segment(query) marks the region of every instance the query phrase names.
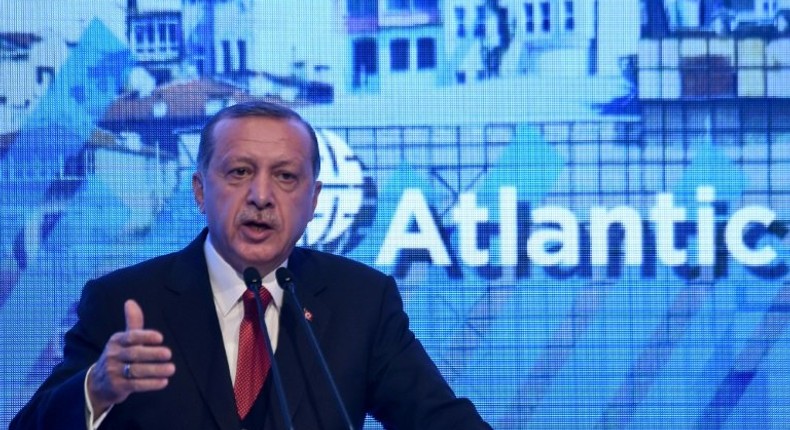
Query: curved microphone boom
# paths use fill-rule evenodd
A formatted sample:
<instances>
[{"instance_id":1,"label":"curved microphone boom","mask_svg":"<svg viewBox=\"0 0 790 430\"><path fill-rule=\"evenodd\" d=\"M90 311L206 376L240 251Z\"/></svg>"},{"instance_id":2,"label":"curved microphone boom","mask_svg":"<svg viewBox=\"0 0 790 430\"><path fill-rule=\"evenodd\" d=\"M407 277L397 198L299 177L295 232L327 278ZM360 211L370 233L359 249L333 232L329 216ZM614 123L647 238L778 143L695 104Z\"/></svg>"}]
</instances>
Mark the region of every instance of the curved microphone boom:
<instances>
[{"instance_id":1,"label":"curved microphone boom","mask_svg":"<svg viewBox=\"0 0 790 430\"><path fill-rule=\"evenodd\" d=\"M288 296L285 302L290 303L297 318L296 319L300 321L300 325L307 335L315 355L319 362L323 373L330 385L337 409L343 418L349 430L354 430L354 428L324 357L319 345L311 328L304 317L303 310L295 294L295 284L293 275L286 267L281 267L276 270L275 275L278 283Z\"/></svg>"},{"instance_id":2,"label":"curved microphone boom","mask_svg":"<svg viewBox=\"0 0 790 430\"><path fill-rule=\"evenodd\" d=\"M262 282L260 274L256 268L249 267L244 270L243 275L245 284L250 291L254 294L258 312L258 319L260 328L263 334L265 346L270 358L271 373L283 420L286 429L293 430L290 414L286 401L281 377L266 325L264 316L265 310L258 291L262 288Z\"/></svg>"}]
</instances>

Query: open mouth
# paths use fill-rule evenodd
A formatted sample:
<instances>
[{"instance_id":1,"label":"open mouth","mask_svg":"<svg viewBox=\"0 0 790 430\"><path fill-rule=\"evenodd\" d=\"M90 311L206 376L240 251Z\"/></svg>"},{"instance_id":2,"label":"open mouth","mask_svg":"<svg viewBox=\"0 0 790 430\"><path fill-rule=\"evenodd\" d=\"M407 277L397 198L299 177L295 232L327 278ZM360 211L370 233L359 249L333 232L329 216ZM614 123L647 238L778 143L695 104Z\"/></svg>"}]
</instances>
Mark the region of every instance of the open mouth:
<instances>
[{"instance_id":1,"label":"open mouth","mask_svg":"<svg viewBox=\"0 0 790 430\"><path fill-rule=\"evenodd\" d=\"M259 232L267 231L273 229L273 226L269 223L261 221L247 221L243 223L244 226L253 230Z\"/></svg>"}]
</instances>

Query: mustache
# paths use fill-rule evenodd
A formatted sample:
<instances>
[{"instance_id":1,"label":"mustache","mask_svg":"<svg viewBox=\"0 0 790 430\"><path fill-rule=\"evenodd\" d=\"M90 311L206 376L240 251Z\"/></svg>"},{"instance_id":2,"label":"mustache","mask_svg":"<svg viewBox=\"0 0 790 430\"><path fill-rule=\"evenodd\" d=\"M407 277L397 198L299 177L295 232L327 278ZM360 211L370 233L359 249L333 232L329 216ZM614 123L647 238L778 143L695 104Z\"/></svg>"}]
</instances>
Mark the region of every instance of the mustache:
<instances>
[{"instance_id":1,"label":"mustache","mask_svg":"<svg viewBox=\"0 0 790 430\"><path fill-rule=\"evenodd\" d=\"M280 226L280 222L275 213L268 210L259 210L248 208L241 211L236 220L241 224L255 224L265 226L269 228L277 228Z\"/></svg>"}]
</instances>

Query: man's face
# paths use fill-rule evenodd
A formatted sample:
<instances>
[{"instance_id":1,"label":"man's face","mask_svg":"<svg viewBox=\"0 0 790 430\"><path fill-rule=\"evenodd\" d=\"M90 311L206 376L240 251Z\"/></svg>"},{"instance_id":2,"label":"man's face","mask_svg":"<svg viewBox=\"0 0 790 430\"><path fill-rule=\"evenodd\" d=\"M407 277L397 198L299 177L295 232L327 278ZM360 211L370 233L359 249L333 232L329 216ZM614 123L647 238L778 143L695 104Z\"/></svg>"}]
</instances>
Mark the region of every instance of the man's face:
<instances>
[{"instance_id":1,"label":"man's face","mask_svg":"<svg viewBox=\"0 0 790 430\"><path fill-rule=\"evenodd\" d=\"M302 124L294 120L256 117L222 119L213 130L214 150L205 172L198 171L193 176L193 191L199 207L206 215L213 244L221 256L239 272L252 265L264 275L273 270L287 258L313 216L321 186L314 178L312 166L312 145L309 133Z\"/></svg>"}]
</instances>

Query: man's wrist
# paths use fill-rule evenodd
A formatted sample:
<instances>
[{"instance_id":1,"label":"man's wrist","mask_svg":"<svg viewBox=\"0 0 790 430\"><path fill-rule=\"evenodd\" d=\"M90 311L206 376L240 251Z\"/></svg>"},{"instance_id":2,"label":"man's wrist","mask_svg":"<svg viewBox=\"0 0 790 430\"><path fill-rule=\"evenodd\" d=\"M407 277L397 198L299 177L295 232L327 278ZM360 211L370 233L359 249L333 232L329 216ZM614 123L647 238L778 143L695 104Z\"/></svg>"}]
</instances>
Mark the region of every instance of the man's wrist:
<instances>
[{"instance_id":1,"label":"man's wrist","mask_svg":"<svg viewBox=\"0 0 790 430\"><path fill-rule=\"evenodd\" d=\"M87 371L84 384L84 391L86 410L87 429L95 429L100 425L113 405L111 404L104 406L98 404L91 394L89 387L91 383L92 372L96 364L94 363Z\"/></svg>"}]
</instances>

